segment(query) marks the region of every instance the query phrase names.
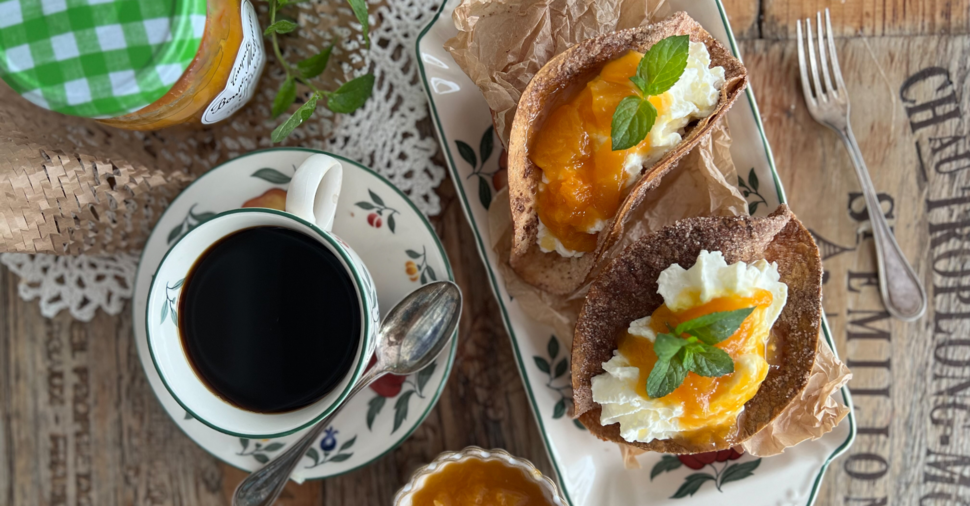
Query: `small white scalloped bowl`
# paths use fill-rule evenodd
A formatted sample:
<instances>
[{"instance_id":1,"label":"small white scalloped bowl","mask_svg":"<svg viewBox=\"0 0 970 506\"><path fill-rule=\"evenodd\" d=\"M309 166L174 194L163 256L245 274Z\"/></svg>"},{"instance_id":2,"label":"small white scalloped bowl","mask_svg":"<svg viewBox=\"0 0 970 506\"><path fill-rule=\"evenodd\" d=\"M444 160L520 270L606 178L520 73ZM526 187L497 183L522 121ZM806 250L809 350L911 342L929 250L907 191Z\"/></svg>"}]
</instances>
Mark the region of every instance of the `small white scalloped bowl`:
<instances>
[{"instance_id":1,"label":"small white scalloped bowl","mask_svg":"<svg viewBox=\"0 0 970 506\"><path fill-rule=\"evenodd\" d=\"M393 506L412 506L412 499L413 493L419 490L424 484L427 478L450 464L471 459L477 459L487 461L499 461L511 467L520 469L537 483L550 503L556 506L566 506L566 502L555 482L550 478L545 476L529 461L512 455L501 449L486 450L476 446L469 446L458 452L444 452L440 454L430 463L416 470L409 481L395 496Z\"/></svg>"}]
</instances>

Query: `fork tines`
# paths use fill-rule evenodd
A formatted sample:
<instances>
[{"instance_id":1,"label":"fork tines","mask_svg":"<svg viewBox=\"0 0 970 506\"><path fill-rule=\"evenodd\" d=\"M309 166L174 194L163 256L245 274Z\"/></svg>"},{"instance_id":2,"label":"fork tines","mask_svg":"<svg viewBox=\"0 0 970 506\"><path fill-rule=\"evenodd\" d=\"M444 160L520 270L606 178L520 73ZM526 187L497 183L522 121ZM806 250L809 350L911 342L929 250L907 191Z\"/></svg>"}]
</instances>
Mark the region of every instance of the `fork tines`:
<instances>
[{"instance_id":1,"label":"fork tines","mask_svg":"<svg viewBox=\"0 0 970 506\"><path fill-rule=\"evenodd\" d=\"M839 65L832 33L829 9L825 8L825 35L822 34L822 12L817 13L818 41L818 59L816 59L816 51L813 36L811 18L805 18L805 34L803 38L802 20L797 20L797 35L798 57L802 87L807 101L814 104L817 100L823 102L840 98L840 94L844 95L845 87ZM807 46L808 60L811 70L810 78L806 63L806 44ZM831 60L831 75L828 67ZM818 75L821 66L822 76ZM835 79L835 87L832 78L833 74Z\"/></svg>"}]
</instances>

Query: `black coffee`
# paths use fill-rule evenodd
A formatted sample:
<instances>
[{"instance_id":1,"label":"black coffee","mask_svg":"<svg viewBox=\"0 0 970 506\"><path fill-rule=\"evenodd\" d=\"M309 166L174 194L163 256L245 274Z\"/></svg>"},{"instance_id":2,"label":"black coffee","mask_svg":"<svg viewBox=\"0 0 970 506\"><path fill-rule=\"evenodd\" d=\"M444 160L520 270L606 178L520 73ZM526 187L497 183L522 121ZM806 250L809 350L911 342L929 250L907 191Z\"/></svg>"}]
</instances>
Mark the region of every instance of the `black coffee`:
<instances>
[{"instance_id":1,"label":"black coffee","mask_svg":"<svg viewBox=\"0 0 970 506\"><path fill-rule=\"evenodd\" d=\"M351 368L360 339L361 312L352 280L335 255L316 240L299 232L277 227L256 227L237 232L212 245L195 263L185 281L179 303L179 328L183 346L196 373L211 390L227 401L246 410L267 413L291 411L313 403L331 391Z\"/></svg>"}]
</instances>

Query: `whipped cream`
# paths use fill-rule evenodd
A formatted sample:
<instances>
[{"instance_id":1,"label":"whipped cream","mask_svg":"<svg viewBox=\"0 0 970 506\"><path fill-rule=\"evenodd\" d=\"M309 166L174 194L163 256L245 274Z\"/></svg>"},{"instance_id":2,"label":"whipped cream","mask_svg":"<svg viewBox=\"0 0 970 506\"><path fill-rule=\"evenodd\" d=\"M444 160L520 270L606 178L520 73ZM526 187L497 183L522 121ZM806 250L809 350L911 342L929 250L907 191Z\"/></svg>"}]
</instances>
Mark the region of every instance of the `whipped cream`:
<instances>
[{"instance_id":1,"label":"whipped cream","mask_svg":"<svg viewBox=\"0 0 970 506\"><path fill-rule=\"evenodd\" d=\"M706 44L690 41L687 65L684 72L676 84L665 93L665 100L669 101L670 106L661 111L648 135L650 139L650 147L642 152L638 150L631 151L624 159L623 168L625 175L625 188L629 188L638 181L644 168L652 165L680 143L686 126L692 121L704 118L713 113L717 105L725 78L724 68L718 66L710 68L711 60ZM555 251L565 257L581 257L584 253L567 249L540 221L539 233L537 243L543 252ZM607 220L602 220L585 232L592 234L597 233L605 227ZM611 141L609 137L593 134L594 142L600 144ZM545 174L543 174L543 184L549 184Z\"/></svg>"},{"instance_id":2,"label":"whipped cream","mask_svg":"<svg viewBox=\"0 0 970 506\"><path fill-rule=\"evenodd\" d=\"M708 302L715 298L735 296L751 297L758 288L772 293L772 302L765 310L755 333L767 339L770 330L787 301L787 285L781 282L776 264L761 260L748 264L741 262L728 265L720 252L709 252L705 250L701 252L694 266L687 270L675 264L662 271L658 280L658 292L672 311L679 312ZM613 358L603 364L604 373L592 378L592 399L602 407L601 421L603 425L619 423L621 436L627 441L647 443L656 439L669 439L684 430L678 418L684 414L683 406L667 398L652 399L641 397L637 390L638 383L647 379L640 377L640 370L630 365L629 359L615 349ZM737 405L738 409L712 409L706 421L709 426L718 426L734 422L745 404L758 390L743 387L756 381L759 387L767 364L765 357L753 352L735 357L735 370L724 400L726 404ZM628 329L629 334L653 342L657 335L650 327L651 317L647 317L632 321ZM717 399L712 399L712 408L716 407Z\"/></svg>"}]
</instances>

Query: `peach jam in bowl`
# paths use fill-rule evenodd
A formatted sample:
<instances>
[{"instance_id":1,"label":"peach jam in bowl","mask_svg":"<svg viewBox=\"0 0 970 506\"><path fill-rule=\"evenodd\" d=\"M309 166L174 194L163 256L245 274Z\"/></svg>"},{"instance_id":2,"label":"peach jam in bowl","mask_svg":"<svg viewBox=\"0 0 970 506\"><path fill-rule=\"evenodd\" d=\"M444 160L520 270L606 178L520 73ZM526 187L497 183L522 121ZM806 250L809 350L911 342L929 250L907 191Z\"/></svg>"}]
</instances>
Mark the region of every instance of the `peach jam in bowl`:
<instances>
[{"instance_id":1,"label":"peach jam in bowl","mask_svg":"<svg viewBox=\"0 0 970 506\"><path fill-rule=\"evenodd\" d=\"M409 481L395 496L394 506L472 506L497 504L515 506L565 506L566 502L554 481L544 475L529 461L516 457L501 449L486 450L475 446L470 446L458 452L444 452L429 464L418 469Z\"/></svg>"}]
</instances>

